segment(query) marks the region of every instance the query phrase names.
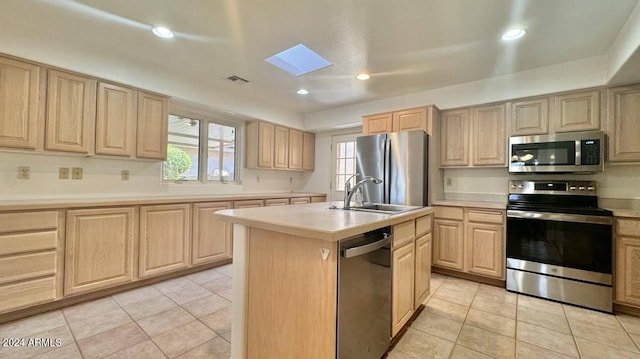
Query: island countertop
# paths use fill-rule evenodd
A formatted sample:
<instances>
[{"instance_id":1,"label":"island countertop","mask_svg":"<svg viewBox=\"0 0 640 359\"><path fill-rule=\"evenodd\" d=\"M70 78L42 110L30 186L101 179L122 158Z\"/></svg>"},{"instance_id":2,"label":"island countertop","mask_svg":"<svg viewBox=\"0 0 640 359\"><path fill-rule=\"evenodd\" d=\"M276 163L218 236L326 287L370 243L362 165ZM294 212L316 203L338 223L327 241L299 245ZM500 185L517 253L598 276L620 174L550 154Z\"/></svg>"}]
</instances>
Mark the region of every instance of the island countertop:
<instances>
[{"instance_id":1,"label":"island countertop","mask_svg":"<svg viewBox=\"0 0 640 359\"><path fill-rule=\"evenodd\" d=\"M296 205L222 210L214 213L217 218L226 221L251 227L299 236L330 241L337 241L383 227L396 224L429 214L433 212L433 208L428 207L397 214L388 214L336 209L330 209L330 201L320 203L302 204Z\"/></svg>"}]
</instances>

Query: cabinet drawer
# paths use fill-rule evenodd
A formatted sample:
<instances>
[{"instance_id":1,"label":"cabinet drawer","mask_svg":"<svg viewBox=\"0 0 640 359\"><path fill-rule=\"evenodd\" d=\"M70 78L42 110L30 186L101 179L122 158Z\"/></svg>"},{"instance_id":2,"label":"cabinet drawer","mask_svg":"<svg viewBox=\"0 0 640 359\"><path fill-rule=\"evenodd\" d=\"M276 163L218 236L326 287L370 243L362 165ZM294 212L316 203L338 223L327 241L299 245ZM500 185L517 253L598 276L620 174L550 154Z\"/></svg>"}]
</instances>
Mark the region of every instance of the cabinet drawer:
<instances>
[{"instance_id":1,"label":"cabinet drawer","mask_svg":"<svg viewBox=\"0 0 640 359\"><path fill-rule=\"evenodd\" d=\"M44 212L16 212L0 214L0 233L14 232L19 231L30 231L46 229L54 229L58 227L58 212L54 211L48 211Z\"/></svg>"},{"instance_id":2,"label":"cabinet drawer","mask_svg":"<svg viewBox=\"0 0 640 359\"><path fill-rule=\"evenodd\" d=\"M631 236L636 237L640 237L640 220L628 218L617 218L616 221L616 233L619 235Z\"/></svg>"},{"instance_id":3,"label":"cabinet drawer","mask_svg":"<svg viewBox=\"0 0 640 359\"><path fill-rule=\"evenodd\" d=\"M292 205L295 204L305 204L310 203L310 198L306 197L301 197L303 198L291 198L290 201Z\"/></svg>"},{"instance_id":4,"label":"cabinet drawer","mask_svg":"<svg viewBox=\"0 0 640 359\"><path fill-rule=\"evenodd\" d=\"M472 222L494 223L499 224L504 223L504 211L500 210L476 209L468 209L468 220Z\"/></svg>"},{"instance_id":5,"label":"cabinet drawer","mask_svg":"<svg viewBox=\"0 0 640 359\"><path fill-rule=\"evenodd\" d=\"M57 242L57 231L47 231L43 232L23 233L0 235L0 256L4 255L48 249L56 248Z\"/></svg>"},{"instance_id":6,"label":"cabinet drawer","mask_svg":"<svg viewBox=\"0 0 640 359\"><path fill-rule=\"evenodd\" d=\"M238 209L244 208L259 207L263 206L263 200L243 200L241 201L234 201L233 204L233 208Z\"/></svg>"},{"instance_id":7,"label":"cabinet drawer","mask_svg":"<svg viewBox=\"0 0 640 359\"><path fill-rule=\"evenodd\" d=\"M404 222L393 226L393 248L398 248L414 239L415 237L415 220Z\"/></svg>"},{"instance_id":8,"label":"cabinet drawer","mask_svg":"<svg viewBox=\"0 0 640 359\"><path fill-rule=\"evenodd\" d=\"M42 276L55 274L56 268L56 252L52 252L34 253L0 258L0 284Z\"/></svg>"},{"instance_id":9,"label":"cabinet drawer","mask_svg":"<svg viewBox=\"0 0 640 359\"><path fill-rule=\"evenodd\" d=\"M464 212L463 208L457 207L435 206L435 218L449 219L458 220L463 220Z\"/></svg>"},{"instance_id":10,"label":"cabinet drawer","mask_svg":"<svg viewBox=\"0 0 640 359\"><path fill-rule=\"evenodd\" d=\"M266 199L265 202L265 206L274 206L289 205L289 200L288 198L285 198L281 199Z\"/></svg>"},{"instance_id":11,"label":"cabinet drawer","mask_svg":"<svg viewBox=\"0 0 640 359\"><path fill-rule=\"evenodd\" d=\"M54 277L50 277L0 287L0 313L14 309L42 303L54 300L56 296L56 281Z\"/></svg>"},{"instance_id":12,"label":"cabinet drawer","mask_svg":"<svg viewBox=\"0 0 640 359\"><path fill-rule=\"evenodd\" d=\"M432 215L428 215L426 216L420 217L416 219L415 232L415 236L419 237L423 235L432 231Z\"/></svg>"}]
</instances>

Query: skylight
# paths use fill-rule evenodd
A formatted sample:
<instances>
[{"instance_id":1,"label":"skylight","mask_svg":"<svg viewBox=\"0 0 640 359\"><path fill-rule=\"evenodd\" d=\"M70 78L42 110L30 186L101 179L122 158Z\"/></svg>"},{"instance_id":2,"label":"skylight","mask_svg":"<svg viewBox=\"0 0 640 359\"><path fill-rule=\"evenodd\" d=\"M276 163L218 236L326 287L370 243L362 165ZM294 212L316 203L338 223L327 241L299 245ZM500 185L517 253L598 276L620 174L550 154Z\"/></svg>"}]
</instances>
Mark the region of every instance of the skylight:
<instances>
[{"instance_id":1,"label":"skylight","mask_svg":"<svg viewBox=\"0 0 640 359\"><path fill-rule=\"evenodd\" d=\"M299 44L270 57L264 60L275 66L296 76L300 76L333 65L331 63L302 44Z\"/></svg>"}]
</instances>

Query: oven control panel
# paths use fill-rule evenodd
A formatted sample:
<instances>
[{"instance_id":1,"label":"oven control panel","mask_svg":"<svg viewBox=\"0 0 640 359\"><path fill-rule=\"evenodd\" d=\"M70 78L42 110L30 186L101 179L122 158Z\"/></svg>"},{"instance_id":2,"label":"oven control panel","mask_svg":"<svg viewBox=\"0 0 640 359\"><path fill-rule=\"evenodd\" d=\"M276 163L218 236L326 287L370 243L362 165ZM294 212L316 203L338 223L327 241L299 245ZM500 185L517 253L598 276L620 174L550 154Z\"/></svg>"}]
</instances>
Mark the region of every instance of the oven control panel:
<instances>
[{"instance_id":1,"label":"oven control panel","mask_svg":"<svg viewBox=\"0 0 640 359\"><path fill-rule=\"evenodd\" d=\"M596 181L574 181L552 180L509 180L509 194L555 194L578 195L596 196L597 194Z\"/></svg>"}]
</instances>

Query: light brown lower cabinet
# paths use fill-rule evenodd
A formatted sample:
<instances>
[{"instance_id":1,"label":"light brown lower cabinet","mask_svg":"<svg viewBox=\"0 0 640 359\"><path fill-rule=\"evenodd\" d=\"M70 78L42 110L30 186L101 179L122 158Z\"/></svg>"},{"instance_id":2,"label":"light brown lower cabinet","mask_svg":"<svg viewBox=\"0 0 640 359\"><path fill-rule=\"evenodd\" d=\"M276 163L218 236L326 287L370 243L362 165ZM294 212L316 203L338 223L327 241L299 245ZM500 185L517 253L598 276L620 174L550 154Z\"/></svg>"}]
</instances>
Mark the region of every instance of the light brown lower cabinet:
<instances>
[{"instance_id":1,"label":"light brown lower cabinet","mask_svg":"<svg viewBox=\"0 0 640 359\"><path fill-rule=\"evenodd\" d=\"M291 205L298 204L305 204L310 203L310 198L308 197L296 197L290 199L290 203Z\"/></svg>"},{"instance_id":2,"label":"light brown lower cabinet","mask_svg":"<svg viewBox=\"0 0 640 359\"><path fill-rule=\"evenodd\" d=\"M190 233L191 217L190 204L174 204L170 205L140 206L139 278L145 278L189 267L190 255L191 242Z\"/></svg>"},{"instance_id":3,"label":"light brown lower cabinet","mask_svg":"<svg viewBox=\"0 0 640 359\"><path fill-rule=\"evenodd\" d=\"M615 301L627 305L635 306L640 308L640 219L632 218L615 218L615 247L616 251L615 274Z\"/></svg>"},{"instance_id":4,"label":"light brown lower cabinet","mask_svg":"<svg viewBox=\"0 0 640 359\"><path fill-rule=\"evenodd\" d=\"M416 239L415 246L415 289L414 308L417 308L426 299L429 294L430 290L431 266L432 250L432 234L428 233Z\"/></svg>"},{"instance_id":5,"label":"light brown lower cabinet","mask_svg":"<svg viewBox=\"0 0 640 359\"><path fill-rule=\"evenodd\" d=\"M495 279L504 280L505 264L505 233L504 229L505 211L500 209L471 208L440 206L435 206L435 210L433 246L433 265L439 267L456 271L475 274Z\"/></svg>"},{"instance_id":6,"label":"light brown lower cabinet","mask_svg":"<svg viewBox=\"0 0 640 359\"><path fill-rule=\"evenodd\" d=\"M392 258L392 266L393 270L392 279L392 336L395 336L409 320L413 314L414 308L415 253L414 242L411 242L393 251Z\"/></svg>"},{"instance_id":7,"label":"light brown lower cabinet","mask_svg":"<svg viewBox=\"0 0 640 359\"><path fill-rule=\"evenodd\" d=\"M266 199L265 202L265 206L278 206L289 205L289 198L280 198L278 199Z\"/></svg>"},{"instance_id":8,"label":"light brown lower cabinet","mask_svg":"<svg viewBox=\"0 0 640 359\"><path fill-rule=\"evenodd\" d=\"M264 206L264 201L262 200L243 200L239 201L234 201L233 204L233 208L237 209L246 208L260 207Z\"/></svg>"},{"instance_id":9,"label":"light brown lower cabinet","mask_svg":"<svg viewBox=\"0 0 640 359\"><path fill-rule=\"evenodd\" d=\"M67 223L65 269L65 295L79 294L136 280L136 266L137 262L136 243L138 222L136 209L132 207L115 208L67 210Z\"/></svg>"},{"instance_id":10,"label":"light brown lower cabinet","mask_svg":"<svg viewBox=\"0 0 640 359\"><path fill-rule=\"evenodd\" d=\"M232 225L228 222L214 219L213 213L219 210L234 208L231 202L212 202L210 203L197 203L193 204L194 217L193 220L193 240L191 261L192 265L199 265L225 259L230 259L232 256Z\"/></svg>"}]
</instances>

